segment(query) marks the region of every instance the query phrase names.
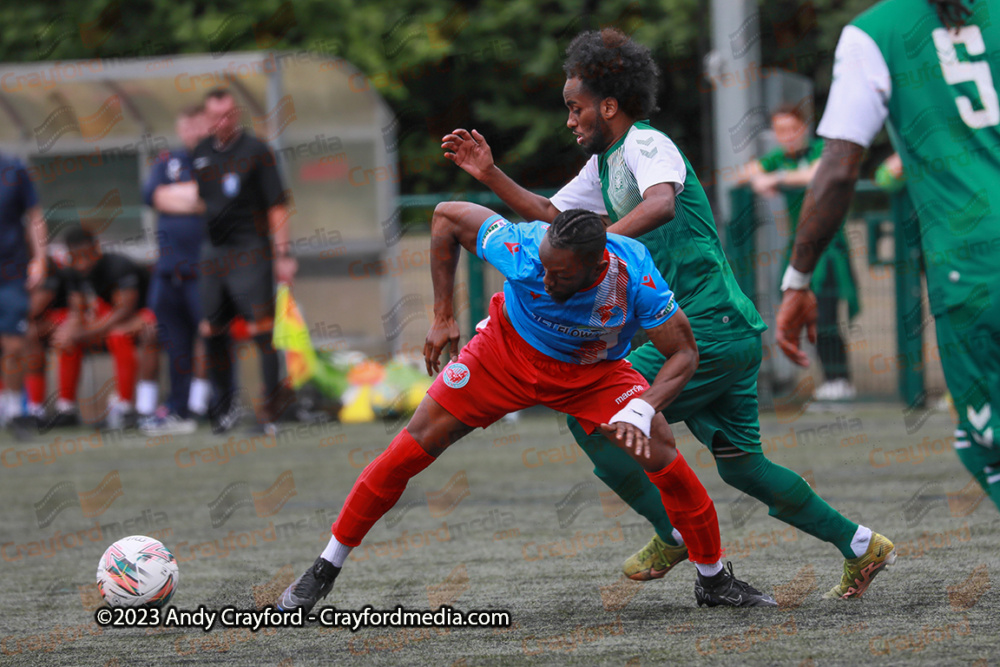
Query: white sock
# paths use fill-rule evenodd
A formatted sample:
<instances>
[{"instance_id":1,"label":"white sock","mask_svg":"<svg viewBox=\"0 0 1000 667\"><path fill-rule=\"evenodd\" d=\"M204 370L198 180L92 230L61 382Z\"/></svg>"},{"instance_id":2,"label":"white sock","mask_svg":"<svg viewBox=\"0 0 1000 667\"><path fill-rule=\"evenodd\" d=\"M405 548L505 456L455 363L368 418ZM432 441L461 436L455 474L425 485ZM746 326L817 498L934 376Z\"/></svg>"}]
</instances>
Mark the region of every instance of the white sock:
<instances>
[{"instance_id":1,"label":"white sock","mask_svg":"<svg viewBox=\"0 0 1000 667\"><path fill-rule=\"evenodd\" d=\"M353 548L342 544L332 535L327 546L321 554L323 558L337 567L342 567Z\"/></svg>"},{"instance_id":2,"label":"white sock","mask_svg":"<svg viewBox=\"0 0 1000 667\"><path fill-rule=\"evenodd\" d=\"M66 399L60 398L56 402L56 412L76 412L76 406L75 402Z\"/></svg>"},{"instance_id":3,"label":"white sock","mask_svg":"<svg viewBox=\"0 0 1000 667\"><path fill-rule=\"evenodd\" d=\"M22 415L22 404L20 392L9 390L4 390L2 395L3 399L5 417L9 420Z\"/></svg>"},{"instance_id":4,"label":"white sock","mask_svg":"<svg viewBox=\"0 0 1000 667\"><path fill-rule=\"evenodd\" d=\"M868 549L872 535L872 531L868 528L860 524L851 542L851 547L856 557L859 557L865 554Z\"/></svg>"},{"instance_id":5,"label":"white sock","mask_svg":"<svg viewBox=\"0 0 1000 667\"><path fill-rule=\"evenodd\" d=\"M154 413L156 409L158 400L158 384L154 381L147 381L141 380L137 383L136 394L136 411L141 415L150 415Z\"/></svg>"},{"instance_id":6,"label":"white sock","mask_svg":"<svg viewBox=\"0 0 1000 667\"><path fill-rule=\"evenodd\" d=\"M207 413L209 397L211 390L211 384L208 379L198 378L194 378L190 386L188 408L190 412L199 415L203 415Z\"/></svg>"},{"instance_id":7,"label":"white sock","mask_svg":"<svg viewBox=\"0 0 1000 667\"><path fill-rule=\"evenodd\" d=\"M44 416L45 411L43 405L38 403L29 402L27 408L28 414L32 416L39 417Z\"/></svg>"},{"instance_id":8,"label":"white sock","mask_svg":"<svg viewBox=\"0 0 1000 667\"><path fill-rule=\"evenodd\" d=\"M722 571L723 567L721 560L713 564L709 564L695 563L696 568L701 575L705 577L710 577L715 575Z\"/></svg>"},{"instance_id":9,"label":"white sock","mask_svg":"<svg viewBox=\"0 0 1000 667\"><path fill-rule=\"evenodd\" d=\"M672 536L676 541L680 545L684 545L684 541L682 535L676 528L672 528Z\"/></svg>"}]
</instances>

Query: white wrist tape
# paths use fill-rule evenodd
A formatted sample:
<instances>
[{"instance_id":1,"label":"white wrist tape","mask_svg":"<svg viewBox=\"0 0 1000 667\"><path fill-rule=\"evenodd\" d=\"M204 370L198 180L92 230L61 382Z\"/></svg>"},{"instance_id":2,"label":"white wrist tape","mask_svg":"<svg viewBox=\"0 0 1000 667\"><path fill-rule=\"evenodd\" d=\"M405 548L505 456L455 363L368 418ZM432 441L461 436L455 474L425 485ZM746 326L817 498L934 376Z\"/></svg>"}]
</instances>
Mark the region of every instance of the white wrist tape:
<instances>
[{"instance_id":1,"label":"white wrist tape","mask_svg":"<svg viewBox=\"0 0 1000 667\"><path fill-rule=\"evenodd\" d=\"M620 422L630 423L640 429L646 437L650 436L651 421L656 412L653 406L640 398L634 398L621 410L610 419L609 424Z\"/></svg>"},{"instance_id":2,"label":"white wrist tape","mask_svg":"<svg viewBox=\"0 0 1000 667\"><path fill-rule=\"evenodd\" d=\"M784 273L780 289L782 292L789 289L801 290L809 287L813 273L804 273L789 265Z\"/></svg>"}]
</instances>

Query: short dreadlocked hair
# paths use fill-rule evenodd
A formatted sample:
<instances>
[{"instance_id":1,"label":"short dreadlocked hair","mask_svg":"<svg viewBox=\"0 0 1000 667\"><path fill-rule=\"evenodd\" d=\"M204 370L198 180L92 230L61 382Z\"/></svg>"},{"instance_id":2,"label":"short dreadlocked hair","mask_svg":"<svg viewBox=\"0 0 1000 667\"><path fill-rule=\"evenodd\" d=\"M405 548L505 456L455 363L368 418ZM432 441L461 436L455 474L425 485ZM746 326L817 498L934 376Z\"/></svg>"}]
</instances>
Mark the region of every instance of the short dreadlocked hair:
<instances>
[{"instance_id":1,"label":"short dreadlocked hair","mask_svg":"<svg viewBox=\"0 0 1000 667\"><path fill-rule=\"evenodd\" d=\"M570 249L578 256L587 260L599 261L603 255L605 249L607 236L604 223L596 213L581 209L569 209L558 214L552 222L547 232L549 243L555 249Z\"/></svg>"},{"instance_id":2,"label":"short dreadlocked hair","mask_svg":"<svg viewBox=\"0 0 1000 667\"><path fill-rule=\"evenodd\" d=\"M948 28L952 28L956 29L965 25L965 19L972 15L972 11L965 5L963 0L929 0L930 4L934 7L942 24Z\"/></svg>"},{"instance_id":3,"label":"short dreadlocked hair","mask_svg":"<svg viewBox=\"0 0 1000 667\"><path fill-rule=\"evenodd\" d=\"M590 31L582 33L575 37L567 48L563 69L568 78L580 78L587 89L601 99L613 97L625 113L635 119L645 119L658 109L656 102L659 78L659 69L653 59L649 49L635 42L629 37L615 28L605 28L600 31Z\"/></svg>"}]
</instances>

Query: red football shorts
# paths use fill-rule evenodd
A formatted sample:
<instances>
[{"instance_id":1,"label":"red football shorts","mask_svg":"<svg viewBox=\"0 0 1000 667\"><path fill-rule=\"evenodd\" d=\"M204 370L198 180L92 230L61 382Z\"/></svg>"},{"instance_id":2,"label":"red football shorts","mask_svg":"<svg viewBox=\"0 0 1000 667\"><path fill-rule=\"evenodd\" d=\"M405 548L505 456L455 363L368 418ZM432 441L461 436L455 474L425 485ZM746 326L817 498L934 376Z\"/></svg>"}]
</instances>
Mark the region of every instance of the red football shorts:
<instances>
[{"instance_id":1,"label":"red football shorts","mask_svg":"<svg viewBox=\"0 0 1000 667\"><path fill-rule=\"evenodd\" d=\"M458 360L445 367L433 383L428 393L438 403L466 426L485 428L507 414L539 404L576 417L588 434L612 417L632 398L640 396L648 387L648 383L625 359L582 365L559 361L532 348L516 331L503 312L504 296L498 292L491 299L488 319L461 351Z\"/></svg>"},{"instance_id":2,"label":"red football shorts","mask_svg":"<svg viewBox=\"0 0 1000 667\"><path fill-rule=\"evenodd\" d=\"M132 317L125 321L124 325L133 324L136 319L145 324L156 325L157 322L154 311L148 307L144 307L136 311ZM113 310L113 306L98 297L95 301L95 307L94 316L98 318L104 317ZM117 331L111 331L113 335Z\"/></svg>"},{"instance_id":3,"label":"red football shorts","mask_svg":"<svg viewBox=\"0 0 1000 667\"><path fill-rule=\"evenodd\" d=\"M42 318L48 327L54 329L63 324L67 320L69 312L69 308L49 308L42 314Z\"/></svg>"}]
</instances>

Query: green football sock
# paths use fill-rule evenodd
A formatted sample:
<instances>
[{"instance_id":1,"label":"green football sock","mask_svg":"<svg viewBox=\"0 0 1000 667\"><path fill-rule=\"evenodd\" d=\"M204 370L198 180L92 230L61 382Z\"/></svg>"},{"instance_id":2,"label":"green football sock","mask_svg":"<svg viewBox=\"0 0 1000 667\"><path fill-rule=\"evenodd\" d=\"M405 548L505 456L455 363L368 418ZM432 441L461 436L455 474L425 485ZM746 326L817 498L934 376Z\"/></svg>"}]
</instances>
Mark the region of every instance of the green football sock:
<instances>
[{"instance_id":1,"label":"green football sock","mask_svg":"<svg viewBox=\"0 0 1000 667\"><path fill-rule=\"evenodd\" d=\"M633 509L651 523L657 535L668 544L675 546L679 545L672 535L673 529L662 503L660 492L652 483L641 467L627 452L616 446L599 433L588 436L575 418L568 416L568 423L575 440L594 464L594 473Z\"/></svg>"},{"instance_id":2,"label":"green football sock","mask_svg":"<svg viewBox=\"0 0 1000 667\"><path fill-rule=\"evenodd\" d=\"M769 460L761 453L748 453L728 445L725 450L732 455L724 458L716 458L719 474L726 483L766 504L770 515L807 533L836 546L847 559L856 558L851 544L859 525L849 520L834 509L816 493L800 475Z\"/></svg>"},{"instance_id":3,"label":"green football sock","mask_svg":"<svg viewBox=\"0 0 1000 667\"><path fill-rule=\"evenodd\" d=\"M994 457L983 447L973 444L967 447L955 448L959 459L997 506L1000 510L1000 463L993 463Z\"/></svg>"}]
</instances>

